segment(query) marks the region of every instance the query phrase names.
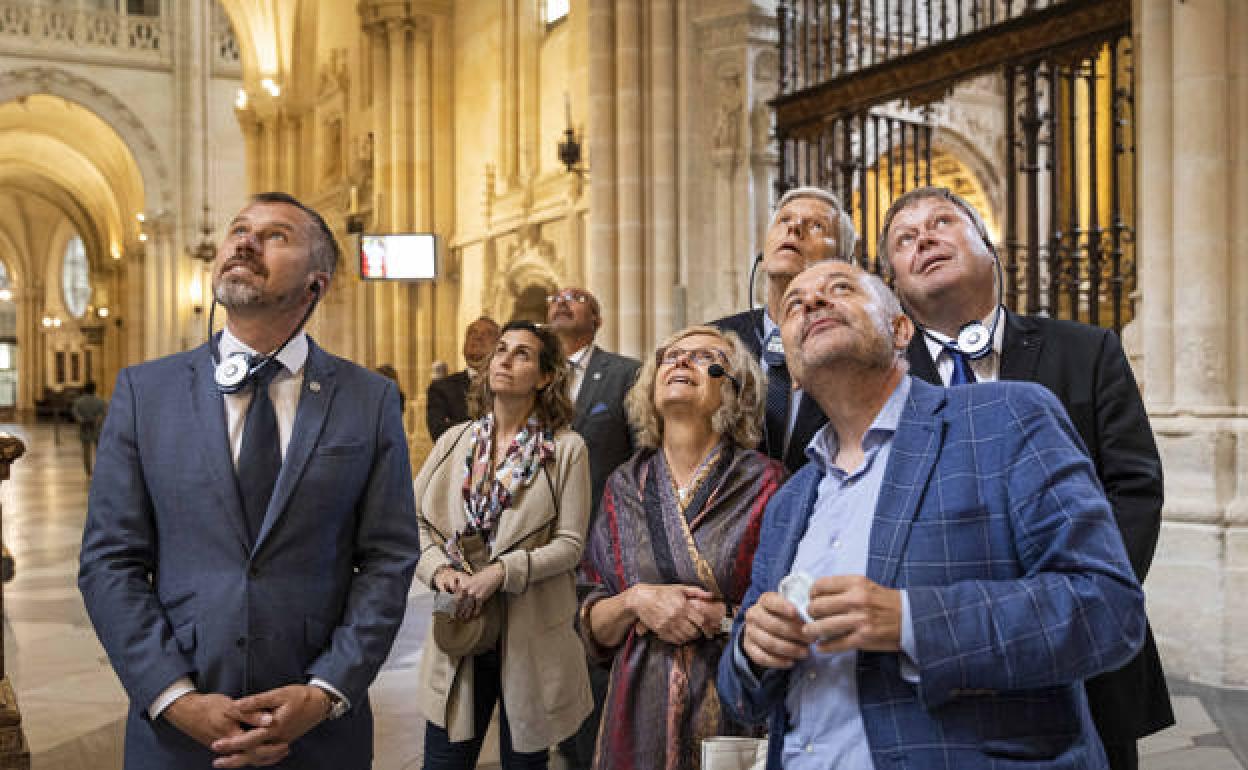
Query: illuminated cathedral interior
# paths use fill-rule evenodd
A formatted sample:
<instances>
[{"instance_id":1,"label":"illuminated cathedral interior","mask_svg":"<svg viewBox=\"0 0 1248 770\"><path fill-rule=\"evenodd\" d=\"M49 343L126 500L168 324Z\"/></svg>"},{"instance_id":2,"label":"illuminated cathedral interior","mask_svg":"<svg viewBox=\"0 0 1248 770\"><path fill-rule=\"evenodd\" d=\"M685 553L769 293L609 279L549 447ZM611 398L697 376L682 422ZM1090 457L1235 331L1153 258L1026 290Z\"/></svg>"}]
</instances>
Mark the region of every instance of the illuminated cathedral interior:
<instances>
[{"instance_id":1,"label":"illuminated cathedral interior","mask_svg":"<svg viewBox=\"0 0 1248 770\"><path fill-rule=\"evenodd\" d=\"M1248 304L1248 200L1248 4L1237 0L45 0L0 0L0 420L25 451L4 465L2 535L16 574L3 586L4 639L0 768L119 768L127 699L93 633L74 582L88 490L68 405L92 382L107 400L122 368L201 345L211 332L211 262L233 216L254 192L286 190L323 214L345 257L307 329L321 347L368 368L391 364L407 397L403 417L414 468L431 452L424 402L437 362L461 370L463 331L476 318L545 320L547 295L564 286L585 286L602 302L601 348L644 359L672 331L752 306L749 277L776 199L794 185L821 185L842 199L859 235L854 261L879 271L877 240L887 205L902 192L927 183L952 188L981 211L1002 263L1002 299L1010 309L1108 327L1119 334L1144 398L1164 465L1166 494L1160 543L1143 589L1179 724L1141 742L1141 768L1248 768ZM429 595L414 586L401 636L372 691L378 769L419 768L423 722L407 701L429 617ZM423 234L427 275L395 278L367 265L380 235ZM499 762L488 740L482 766Z\"/></svg>"}]
</instances>

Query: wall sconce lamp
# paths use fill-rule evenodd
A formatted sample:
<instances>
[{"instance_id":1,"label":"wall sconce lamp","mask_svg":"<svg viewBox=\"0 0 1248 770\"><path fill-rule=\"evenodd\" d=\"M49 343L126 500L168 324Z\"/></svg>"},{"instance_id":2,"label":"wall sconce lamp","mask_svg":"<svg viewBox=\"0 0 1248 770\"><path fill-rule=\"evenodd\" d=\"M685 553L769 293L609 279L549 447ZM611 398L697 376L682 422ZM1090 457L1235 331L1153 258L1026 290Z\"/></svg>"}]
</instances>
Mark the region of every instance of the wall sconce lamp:
<instances>
[{"instance_id":1,"label":"wall sconce lamp","mask_svg":"<svg viewBox=\"0 0 1248 770\"><path fill-rule=\"evenodd\" d=\"M204 302L203 297L203 284L201 276L197 273L192 276L188 289L188 294L192 304L193 311L197 316L202 314Z\"/></svg>"},{"instance_id":2,"label":"wall sconce lamp","mask_svg":"<svg viewBox=\"0 0 1248 770\"><path fill-rule=\"evenodd\" d=\"M98 317L102 319L107 319L110 314L110 309L106 306L99 306L96 311Z\"/></svg>"},{"instance_id":3,"label":"wall sconce lamp","mask_svg":"<svg viewBox=\"0 0 1248 770\"><path fill-rule=\"evenodd\" d=\"M352 234L361 234L364 230L364 218L359 214L358 187L352 184L349 189L349 196L347 214L345 221L345 225L347 233Z\"/></svg>"},{"instance_id":4,"label":"wall sconce lamp","mask_svg":"<svg viewBox=\"0 0 1248 770\"><path fill-rule=\"evenodd\" d=\"M11 289L7 288L2 288L4 289L0 289L0 301L4 302L8 302L12 301L13 297L13 293Z\"/></svg>"},{"instance_id":5,"label":"wall sconce lamp","mask_svg":"<svg viewBox=\"0 0 1248 770\"><path fill-rule=\"evenodd\" d=\"M565 113L567 126L563 133L563 140L557 144L558 157L568 173L574 173L582 177L588 177L590 169L580 166L582 158L582 147L573 126L571 117L570 100L565 92Z\"/></svg>"}]
</instances>

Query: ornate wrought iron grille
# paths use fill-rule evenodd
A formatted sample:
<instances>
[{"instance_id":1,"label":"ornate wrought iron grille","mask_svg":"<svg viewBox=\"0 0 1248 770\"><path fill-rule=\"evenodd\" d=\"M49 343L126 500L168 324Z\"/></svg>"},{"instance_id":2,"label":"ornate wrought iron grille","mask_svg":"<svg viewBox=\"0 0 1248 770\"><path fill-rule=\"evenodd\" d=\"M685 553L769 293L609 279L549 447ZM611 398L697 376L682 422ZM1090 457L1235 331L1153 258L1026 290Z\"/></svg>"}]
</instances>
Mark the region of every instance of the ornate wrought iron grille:
<instances>
[{"instance_id":1,"label":"ornate wrought iron grille","mask_svg":"<svg viewBox=\"0 0 1248 770\"><path fill-rule=\"evenodd\" d=\"M1082 320L1119 329L1131 318L1131 294L1134 289L1134 99L1129 0L781 0L777 7L780 53L780 94L775 101L780 155L779 192L795 184L819 184L840 193L862 234L856 256L864 266L877 271L876 240L885 208L898 193L933 181L935 127L927 107L942 101L955 85L988 72L1002 77L1004 201L988 218L1002 223L997 240L1004 267L1006 304L1021 311Z\"/></svg>"}]
</instances>

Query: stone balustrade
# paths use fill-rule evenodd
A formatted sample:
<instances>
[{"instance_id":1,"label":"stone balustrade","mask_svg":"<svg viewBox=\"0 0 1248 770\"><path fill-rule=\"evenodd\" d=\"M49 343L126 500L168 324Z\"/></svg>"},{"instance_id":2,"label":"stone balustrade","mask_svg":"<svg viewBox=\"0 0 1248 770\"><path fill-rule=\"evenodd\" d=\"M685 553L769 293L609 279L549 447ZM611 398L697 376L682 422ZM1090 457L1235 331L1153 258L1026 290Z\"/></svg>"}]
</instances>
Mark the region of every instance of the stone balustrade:
<instances>
[{"instance_id":1,"label":"stone balustrade","mask_svg":"<svg viewBox=\"0 0 1248 770\"><path fill-rule=\"evenodd\" d=\"M2 0L0 4L0 39L6 46L29 47L44 51L51 49L72 49L89 56L111 55L130 63L168 66L172 61L171 43L167 38L167 23L165 17L136 15L115 12L48 6L20 0Z\"/></svg>"}]
</instances>

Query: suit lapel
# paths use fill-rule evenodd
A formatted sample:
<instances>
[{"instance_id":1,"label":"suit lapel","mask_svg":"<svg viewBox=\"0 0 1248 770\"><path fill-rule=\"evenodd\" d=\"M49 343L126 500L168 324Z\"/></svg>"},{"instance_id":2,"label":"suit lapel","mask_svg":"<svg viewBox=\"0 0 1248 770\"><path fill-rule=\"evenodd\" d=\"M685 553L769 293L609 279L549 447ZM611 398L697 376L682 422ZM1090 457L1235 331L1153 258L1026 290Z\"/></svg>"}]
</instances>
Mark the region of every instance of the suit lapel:
<instances>
[{"instance_id":1,"label":"suit lapel","mask_svg":"<svg viewBox=\"0 0 1248 770\"><path fill-rule=\"evenodd\" d=\"M240 544L246 549L249 541L229 440L223 397L215 383L213 362L207 346L203 346L192 353L190 360L191 377L192 411L198 434L202 439L198 444L203 455L204 466L210 475L224 504L224 515L238 536Z\"/></svg>"},{"instance_id":2,"label":"suit lapel","mask_svg":"<svg viewBox=\"0 0 1248 770\"><path fill-rule=\"evenodd\" d=\"M799 391L794 393L795 398L801 392L797 415L789 441L784 464L791 468L798 467L804 463L803 457L807 447L816 432L826 423L826 419L818 405L809 395Z\"/></svg>"},{"instance_id":3,"label":"suit lapel","mask_svg":"<svg viewBox=\"0 0 1248 770\"><path fill-rule=\"evenodd\" d=\"M925 336L919 332L915 332L908 347L907 356L910 366L910 374L916 377L934 385L942 385L938 370L927 346Z\"/></svg>"},{"instance_id":4,"label":"suit lapel","mask_svg":"<svg viewBox=\"0 0 1248 770\"><path fill-rule=\"evenodd\" d=\"M939 453L944 427L941 413L945 400L944 390L912 379L911 390L896 432L880 492L871 530L867 571L867 577L883 586L894 586L900 563L913 523Z\"/></svg>"},{"instance_id":5,"label":"suit lapel","mask_svg":"<svg viewBox=\"0 0 1248 770\"><path fill-rule=\"evenodd\" d=\"M608 362L607 358L599 350L595 349L583 377L575 406L576 410L573 429L578 431L592 408L602 384Z\"/></svg>"},{"instance_id":6,"label":"suit lapel","mask_svg":"<svg viewBox=\"0 0 1248 770\"><path fill-rule=\"evenodd\" d=\"M333 361L309 338L309 349L294 423L284 461L266 512L265 518L253 550L253 555L258 552L287 506L298 480L302 475L326 420L335 389Z\"/></svg>"},{"instance_id":7,"label":"suit lapel","mask_svg":"<svg viewBox=\"0 0 1248 770\"><path fill-rule=\"evenodd\" d=\"M780 543L773 569L778 571L774 574L773 587L791 569L799 544L804 536L816 502L819 486L823 476L818 472L814 463L808 463L802 472L810 474L804 488L794 489L794 496L798 505L786 506L785 510L788 518L781 523Z\"/></svg>"},{"instance_id":8,"label":"suit lapel","mask_svg":"<svg viewBox=\"0 0 1248 770\"><path fill-rule=\"evenodd\" d=\"M1003 340L999 376L1001 380L1018 380L1035 381L1039 359L1043 345L1043 336L1033 319L1017 315L1007 310L1005 332Z\"/></svg>"}]
</instances>

